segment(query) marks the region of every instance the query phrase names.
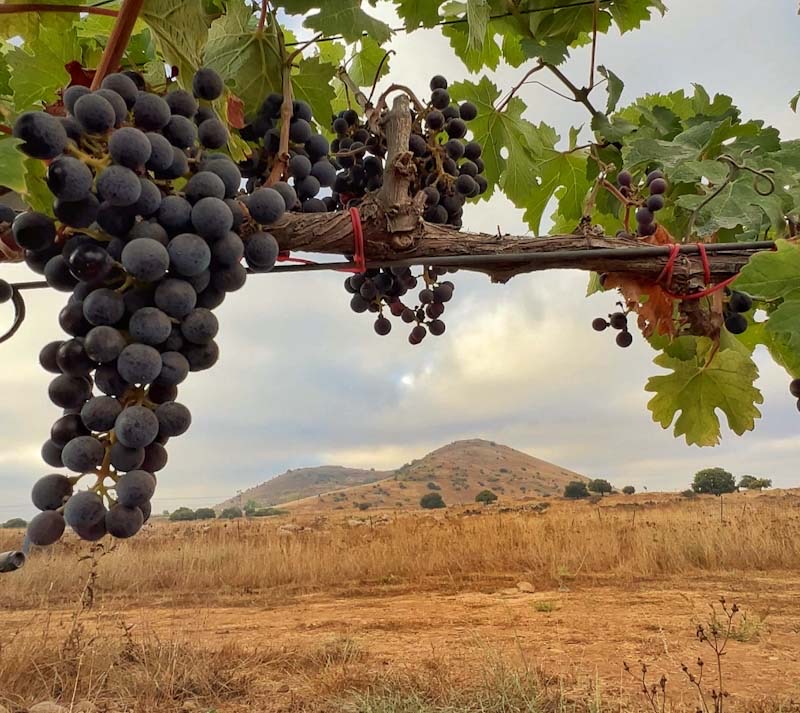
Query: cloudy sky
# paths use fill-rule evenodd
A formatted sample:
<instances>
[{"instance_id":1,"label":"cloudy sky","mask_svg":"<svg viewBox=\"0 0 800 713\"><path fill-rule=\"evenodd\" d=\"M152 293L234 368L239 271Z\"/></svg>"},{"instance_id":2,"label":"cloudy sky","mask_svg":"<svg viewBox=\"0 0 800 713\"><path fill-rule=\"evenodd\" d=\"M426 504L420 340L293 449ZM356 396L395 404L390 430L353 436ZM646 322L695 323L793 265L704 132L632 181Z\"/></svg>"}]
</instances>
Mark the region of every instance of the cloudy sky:
<instances>
[{"instance_id":1,"label":"cloudy sky","mask_svg":"<svg viewBox=\"0 0 800 713\"><path fill-rule=\"evenodd\" d=\"M762 354L757 354L765 402L756 431L739 439L726 430L721 446L711 449L689 447L651 421L643 385L658 370L652 363L653 354L640 337L629 350L619 350L608 335L591 331L591 318L612 311L612 295L584 298L586 274L562 271L519 276L506 286L491 285L485 277L458 273L455 296L446 313L447 333L412 348L399 324L387 338L375 336L369 316L351 313L340 273L256 276L219 309L221 358L215 369L190 376L179 398L193 410L194 422L188 434L169 443L170 463L160 479L156 509L212 504L291 467L323 464L391 468L456 439L486 437L589 475L650 489L684 489L697 469L712 465L772 477L777 486L797 486L800 415L787 392L787 377ZM800 135L800 118L790 111L787 102L800 86L796 71L797 7L787 0L764 0L757 4L724 0L667 0L668 14L635 33L602 37L597 58L626 81L623 103L645 93L687 88L698 81L710 91L731 94L747 117L763 118L791 139ZM43 343L62 337L55 317L66 296L37 290L27 293L30 317L13 341L1 345L0 520L32 512L27 502L31 483L47 470L38 452L58 412L47 400L48 375L38 367L37 354ZM436 31L419 31L393 41L392 79L424 90L429 74L442 73L455 82L469 76ZM586 123L586 111L534 85L523 89L530 120L550 123L565 137L570 126ZM526 233L520 213L500 197L465 210L464 229ZM588 68L587 53L577 51L567 69L580 83ZM491 77L501 87L511 87L525 71L502 68ZM24 267L3 266L0 275L8 280L31 279ZM0 313L0 329L11 319L6 306ZM390 22L393 13L384 5L377 11Z\"/></svg>"}]
</instances>

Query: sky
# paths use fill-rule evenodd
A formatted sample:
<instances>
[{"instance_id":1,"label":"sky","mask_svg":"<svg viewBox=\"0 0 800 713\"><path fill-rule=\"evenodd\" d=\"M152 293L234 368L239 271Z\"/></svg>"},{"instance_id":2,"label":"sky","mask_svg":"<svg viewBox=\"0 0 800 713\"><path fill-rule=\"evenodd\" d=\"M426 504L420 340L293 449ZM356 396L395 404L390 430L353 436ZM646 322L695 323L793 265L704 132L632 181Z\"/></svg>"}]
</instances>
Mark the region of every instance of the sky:
<instances>
[{"instance_id":1,"label":"sky","mask_svg":"<svg viewBox=\"0 0 800 713\"><path fill-rule=\"evenodd\" d=\"M608 333L593 333L590 320L613 310L613 294L584 297L587 275L576 271L551 271L519 276L506 285L492 285L485 276L457 273L455 297L446 309L447 332L412 348L399 322L387 338L375 335L370 316L351 313L340 272L255 276L219 308L221 357L214 369L194 374L182 385L179 399L193 411L193 424L187 434L168 443L170 462L162 473L154 501L155 511L213 504L290 468L326 464L390 469L454 440L481 437L502 443L590 476L652 490L683 490L699 468L715 466L772 478L776 486L797 487L800 415L787 389L789 378L761 352L756 355L765 402L755 431L738 438L723 425L723 443L715 448L690 447L652 421L643 387L648 377L662 371L651 363L655 355L638 334L631 348L619 350ZM789 110L788 100L800 87L796 72L797 7L786 0L763 0L757 4L724 0L665 0L670 12L633 33L601 37L597 60L625 79L624 104L643 94L704 85L709 92L731 94L746 118L762 118L788 138L800 137L800 118ZM56 317L67 295L39 289L26 293L29 317L14 339L0 346L0 520L33 514L28 502L31 483L50 470L38 454L59 411L47 399L48 376L37 363L40 346L61 336ZM430 74L442 73L452 81L472 78L437 31L422 30L394 38L391 79L425 91ZM534 85L521 89L531 121L546 121L565 137L570 127L587 124L586 110ZM501 197L465 209L464 230L527 234L520 212ZM564 70L580 84L588 71L588 52L577 51ZM501 67L489 77L500 87L512 87L526 70ZM0 266L0 277L9 280L32 279L25 266ZM397 24L387 3L378 3L377 15ZM0 331L11 321L10 307L0 307Z\"/></svg>"}]
</instances>

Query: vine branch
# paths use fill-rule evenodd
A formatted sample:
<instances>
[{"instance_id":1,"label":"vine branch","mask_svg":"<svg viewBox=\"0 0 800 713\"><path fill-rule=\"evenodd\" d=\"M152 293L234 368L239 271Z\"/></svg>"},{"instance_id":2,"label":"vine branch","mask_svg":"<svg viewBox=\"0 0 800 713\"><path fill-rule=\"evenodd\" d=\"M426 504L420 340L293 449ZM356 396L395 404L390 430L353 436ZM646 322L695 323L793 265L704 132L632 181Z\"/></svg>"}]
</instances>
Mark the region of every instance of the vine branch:
<instances>
[{"instance_id":1,"label":"vine branch","mask_svg":"<svg viewBox=\"0 0 800 713\"><path fill-rule=\"evenodd\" d=\"M76 5L57 5L42 3L16 3L12 4L4 4L0 5L0 15L31 12L67 12L82 13L117 17L118 13L116 10L100 7Z\"/></svg>"},{"instance_id":2,"label":"vine branch","mask_svg":"<svg viewBox=\"0 0 800 713\"><path fill-rule=\"evenodd\" d=\"M497 107L495 111L500 112L504 109L519 90L527 81L531 76L545 67L545 63L540 60L535 66L526 73L518 83L510 91Z\"/></svg>"},{"instance_id":3,"label":"vine branch","mask_svg":"<svg viewBox=\"0 0 800 713\"><path fill-rule=\"evenodd\" d=\"M117 69L127 46L136 21L143 5L145 0L124 0L110 36L92 81L91 90L97 89L106 76Z\"/></svg>"}]
</instances>

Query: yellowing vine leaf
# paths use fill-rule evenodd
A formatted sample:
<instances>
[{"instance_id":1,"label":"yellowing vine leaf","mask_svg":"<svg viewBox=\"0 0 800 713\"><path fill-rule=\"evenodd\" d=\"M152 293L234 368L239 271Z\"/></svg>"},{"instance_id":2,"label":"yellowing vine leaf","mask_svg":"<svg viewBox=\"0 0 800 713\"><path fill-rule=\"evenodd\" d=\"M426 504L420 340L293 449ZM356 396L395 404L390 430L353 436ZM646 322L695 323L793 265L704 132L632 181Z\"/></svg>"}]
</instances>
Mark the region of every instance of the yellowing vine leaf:
<instances>
[{"instance_id":1,"label":"yellowing vine leaf","mask_svg":"<svg viewBox=\"0 0 800 713\"><path fill-rule=\"evenodd\" d=\"M719 349L709 338L681 337L655 358L654 363L662 368L670 370L670 374L650 377L644 390L655 394L648 404L654 420L667 430L674 422L674 433L676 437L684 436L688 445L711 446L719 444L721 431L717 408L725 414L729 428L739 435L754 428L755 420L762 415L756 406L764 401L761 392L752 385L759 374L756 365L745 350Z\"/></svg>"}]
</instances>

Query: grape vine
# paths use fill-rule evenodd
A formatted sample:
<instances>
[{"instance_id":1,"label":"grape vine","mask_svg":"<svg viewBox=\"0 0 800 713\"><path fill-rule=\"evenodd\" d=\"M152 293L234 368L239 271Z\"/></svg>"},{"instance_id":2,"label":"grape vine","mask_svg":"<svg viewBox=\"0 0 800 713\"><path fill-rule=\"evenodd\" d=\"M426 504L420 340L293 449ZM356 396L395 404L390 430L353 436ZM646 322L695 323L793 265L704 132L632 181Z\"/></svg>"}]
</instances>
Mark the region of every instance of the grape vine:
<instances>
[{"instance_id":1,"label":"grape vine","mask_svg":"<svg viewBox=\"0 0 800 713\"><path fill-rule=\"evenodd\" d=\"M0 60L0 184L20 202L0 205L0 258L24 262L52 288L71 294L57 321L68 337L45 345L39 362L54 375L49 397L62 411L41 451L46 464L73 474L49 473L34 486L33 499L40 511L28 534L34 545L54 542L68 525L85 539L132 535L148 517L157 474L166 464L166 442L188 430L191 416L177 400L177 388L190 372L212 367L218 357L216 307L251 274L283 269L275 264L297 250L353 257L357 251L349 209L358 208L367 269L344 280L352 311L371 314L375 333L388 336L398 322L407 326L411 345L445 332L444 312L456 289L449 276L458 269L483 271L498 282L537 269L572 267L591 271L590 292L613 292L615 310L591 323L596 332L611 330L619 347L630 347L638 330L656 351L655 365L666 371L646 383L653 420L693 445L715 445L721 437L720 410L737 435L754 428L761 400L752 353L761 344L789 376L791 395L800 402L800 141L785 140L758 120L745 121L730 97L705 92L653 94L620 108L623 81L607 67L595 66L598 37L613 27L627 33L664 9L661 0L608 0L601 3L506 4L473 0L445 5L392 0L404 27L396 30L369 14L360 2L278 0L254 12L243 0L217 4L127 0L117 13L79 15L74 7L12 15L0 35L23 39ZM438 26L469 71L494 70L501 58L523 76L510 91L502 92L488 77L453 83L436 74L423 95L395 82L372 101L392 62L383 48L394 32ZM562 95L588 109L591 129L571 131L567 146L550 126L531 122L519 91L543 70L563 86ZM464 208L497 192L522 210L534 236L482 235L464 230ZM570 80L566 59L591 36L590 82L582 87ZM0 304L14 305L17 329L25 312L21 288L0 280ZM313 38L301 41L277 22L277 11L299 16ZM551 237L539 237L546 208L553 204ZM608 100L601 111L595 91L604 84Z\"/></svg>"}]
</instances>

